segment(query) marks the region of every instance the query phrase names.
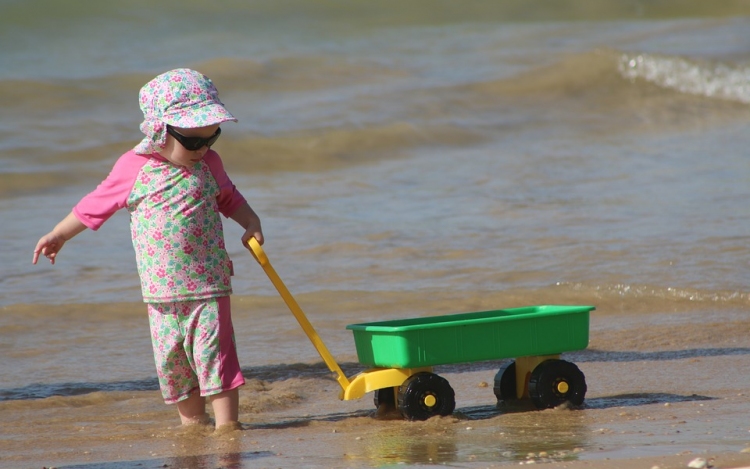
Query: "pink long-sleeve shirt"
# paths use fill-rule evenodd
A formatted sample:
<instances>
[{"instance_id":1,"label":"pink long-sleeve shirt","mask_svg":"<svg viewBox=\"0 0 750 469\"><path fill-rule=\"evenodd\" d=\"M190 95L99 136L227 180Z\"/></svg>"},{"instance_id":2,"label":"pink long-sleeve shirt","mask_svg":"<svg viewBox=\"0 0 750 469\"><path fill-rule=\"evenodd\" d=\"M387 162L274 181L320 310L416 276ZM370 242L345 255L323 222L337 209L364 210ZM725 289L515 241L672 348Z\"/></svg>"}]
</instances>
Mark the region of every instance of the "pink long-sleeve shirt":
<instances>
[{"instance_id":1,"label":"pink long-sleeve shirt","mask_svg":"<svg viewBox=\"0 0 750 469\"><path fill-rule=\"evenodd\" d=\"M194 300L229 295L231 291L232 264L225 248L222 223L219 214L229 217L246 201L236 188L226 173L219 155L211 149L201 161L191 168L176 166L157 154L141 155L131 151L121 156L106 179L73 208L74 215L90 229L96 230L118 210L125 208L129 211L131 231L144 302L157 303Z\"/></svg>"}]
</instances>

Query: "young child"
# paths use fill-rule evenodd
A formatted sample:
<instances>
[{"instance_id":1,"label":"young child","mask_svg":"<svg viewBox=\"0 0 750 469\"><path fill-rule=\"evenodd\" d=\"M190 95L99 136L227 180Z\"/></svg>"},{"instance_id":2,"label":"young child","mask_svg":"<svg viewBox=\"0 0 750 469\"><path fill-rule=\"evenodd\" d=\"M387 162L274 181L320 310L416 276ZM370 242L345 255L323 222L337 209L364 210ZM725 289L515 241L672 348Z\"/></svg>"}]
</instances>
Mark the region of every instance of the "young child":
<instances>
[{"instance_id":1,"label":"young child","mask_svg":"<svg viewBox=\"0 0 750 469\"><path fill-rule=\"evenodd\" d=\"M238 361L230 310L232 263L225 249L220 213L241 225L245 230L241 240L245 247L251 237L264 242L259 218L229 179L218 154L210 148L221 134L220 123L236 120L225 108L212 81L204 75L190 69L176 69L157 76L140 90L140 106L145 118L140 128L146 136L137 146L120 157L106 179L92 192L84 197L54 229L39 240L34 250L33 263L43 254L54 264L58 254L66 242L87 228L96 230L119 209L127 209L130 215L131 233L144 300L147 305L155 361L162 395L167 404L176 403L182 424L209 423L205 402L208 397L213 408L216 428L226 425L238 426L238 387L245 384Z\"/></svg>"}]
</instances>

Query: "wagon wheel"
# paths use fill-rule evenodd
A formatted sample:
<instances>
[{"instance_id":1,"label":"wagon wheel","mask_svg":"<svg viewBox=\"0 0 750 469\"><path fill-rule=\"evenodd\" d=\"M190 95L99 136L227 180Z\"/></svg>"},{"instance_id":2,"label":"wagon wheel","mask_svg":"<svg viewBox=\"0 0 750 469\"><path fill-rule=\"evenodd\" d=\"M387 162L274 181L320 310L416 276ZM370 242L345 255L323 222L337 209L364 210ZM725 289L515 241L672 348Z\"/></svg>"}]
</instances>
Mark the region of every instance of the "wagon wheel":
<instances>
[{"instance_id":1,"label":"wagon wheel","mask_svg":"<svg viewBox=\"0 0 750 469\"><path fill-rule=\"evenodd\" d=\"M410 420L425 420L435 415L450 416L455 408L455 393L447 380L433 373L421 372L410 376L400 387L398 393L398 406L404 417Z\"/></svg>"},{"instance_id":2,"label":"wagon wheel","mask_svg":"<svg viewBox=\"0 0 750 469\"><path fill-rule=\"evenodd\" d=\"M540 409L555 407L567 401L577 406L583 403L587 388L584 375L575 364L563 360L552 359L541 362L532 372L529 381L529 394L535 406Z\"/></svg>"},{"instance_id":3,"label":"wagon wheel","mask_svg":"<svg viewBox=\"0 0 750 469\"><path fill-rule=\"evenodd\" d=\"M498 401L502 401L517 400L517 394L516 363L514 360L500 369L495 376L494 381L494 386L493 391Z\"/></svg>"},{"instance_id":4,"label":"wagon wheel","mask_svg":"<svg viewBox=\"0 0 750 469\"><path fill-rule=\"evenodd\" d=\"M396 404L396 394L398 391L398 387L386 387L388 388L377 389L374 393L374 403L376 408L379 408L382 404L390 407L395 408Z\"/></svg>"}]
</instances>

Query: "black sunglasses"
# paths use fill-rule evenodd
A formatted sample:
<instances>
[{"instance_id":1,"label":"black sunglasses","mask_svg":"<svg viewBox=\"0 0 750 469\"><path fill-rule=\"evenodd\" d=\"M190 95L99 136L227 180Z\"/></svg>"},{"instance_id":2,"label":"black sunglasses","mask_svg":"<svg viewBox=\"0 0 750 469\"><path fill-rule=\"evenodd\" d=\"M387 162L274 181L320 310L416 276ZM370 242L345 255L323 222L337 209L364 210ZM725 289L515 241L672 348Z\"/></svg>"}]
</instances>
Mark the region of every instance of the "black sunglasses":
<instances>
[{"instance_id":1,"label":"black sunglasses","mask_svg":"<svg viewBox=\"0 0 750 469\"><path fill-rule=\"evenodd\" d=\"M193 151L199 150L205 146L210 148L218 139L221 133L221 128L218 128L214 134L208 138L200 137L188 137L179 133L171 126L167 124L167 132L179 142L186 150Z\"/></svg>"}]
</instances>

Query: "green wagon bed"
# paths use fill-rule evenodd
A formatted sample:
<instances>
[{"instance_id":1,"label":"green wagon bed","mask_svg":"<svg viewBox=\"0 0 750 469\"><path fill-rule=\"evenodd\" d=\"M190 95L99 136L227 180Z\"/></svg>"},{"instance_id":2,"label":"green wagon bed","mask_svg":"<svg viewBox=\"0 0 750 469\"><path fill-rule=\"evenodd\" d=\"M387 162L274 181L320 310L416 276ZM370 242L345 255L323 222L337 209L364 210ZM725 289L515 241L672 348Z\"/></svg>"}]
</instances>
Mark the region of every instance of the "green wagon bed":
<instances>
[{"instance_id":1,"label":"green wagon bed","mask_svg":"<svg viewBox=\"0 0 750 469\"><path fill-rule=\"evenodd\" d=\"M541 305L497 310L347 325L347 329L352 330L359 362L366 366L409 368L530 356L549 355L587 348L589 337L589 313L594 307L584 306Z\"/></svg>"}]
</instances>

